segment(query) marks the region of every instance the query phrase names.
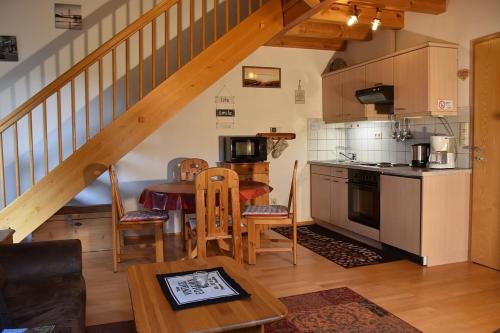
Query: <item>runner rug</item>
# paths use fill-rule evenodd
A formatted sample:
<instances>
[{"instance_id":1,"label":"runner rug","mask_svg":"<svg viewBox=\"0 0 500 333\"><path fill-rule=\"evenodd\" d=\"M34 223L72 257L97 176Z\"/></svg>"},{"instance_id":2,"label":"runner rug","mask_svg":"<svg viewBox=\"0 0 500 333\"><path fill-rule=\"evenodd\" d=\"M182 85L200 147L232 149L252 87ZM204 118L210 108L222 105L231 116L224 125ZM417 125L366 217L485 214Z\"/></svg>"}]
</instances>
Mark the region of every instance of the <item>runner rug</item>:
<instances>
[{"instance_id":1,"label":"runner rug","mask_svg":"<svg viewBox=\"0 0 500 333\"><path fill-rule=\"evenodd\" d=\"M298 227L298 243L312 251L328 259L345 268L349 268L377 264L394 261L399 259L381 250L372 247L350 238L317 225L310 225ZM290 239L292 238L292 227L283 227L281 228L273 228L273 230Z\"/></svg>"}]
</instances>

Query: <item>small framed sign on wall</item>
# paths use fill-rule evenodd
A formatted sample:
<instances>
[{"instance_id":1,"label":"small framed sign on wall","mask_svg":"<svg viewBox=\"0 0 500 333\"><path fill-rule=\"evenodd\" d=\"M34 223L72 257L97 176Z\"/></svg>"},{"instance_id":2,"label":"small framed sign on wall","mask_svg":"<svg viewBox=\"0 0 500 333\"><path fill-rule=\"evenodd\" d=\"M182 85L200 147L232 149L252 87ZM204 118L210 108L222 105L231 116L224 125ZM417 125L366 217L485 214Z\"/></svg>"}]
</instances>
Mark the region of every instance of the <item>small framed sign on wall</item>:
<instances>
[{"instance_id":1,"label":"small framed sign on wall","mask_svg":"<svg viewBox=\"0 0 500 333\"><path fill-rule=\"evenodd\" d=\"M61 29L82 30L82 22L81 5L65 4L54 4L55 22L55 26L57 29Z\"/></svg>"},{"instance_id":2,"label":"small framed sign on wall","mask_svg":"<svg viewBox=\"0 0 500 333\"><path fill-rule=\"evenodd\" d=\"M0 36L0 61L18 61L18 56L17 41L15 36Z\"/></svg>"},{"instance_id":3,"label":"small framed sign on wall","mask_svg":"<svg viewBox=\"0 0 500 333\"><path fill-rule=\"evenodd\" d=\"M243 87L264 88L281 88L281 68L268 67L242 66Z\"/></svg>"}]
</instances>

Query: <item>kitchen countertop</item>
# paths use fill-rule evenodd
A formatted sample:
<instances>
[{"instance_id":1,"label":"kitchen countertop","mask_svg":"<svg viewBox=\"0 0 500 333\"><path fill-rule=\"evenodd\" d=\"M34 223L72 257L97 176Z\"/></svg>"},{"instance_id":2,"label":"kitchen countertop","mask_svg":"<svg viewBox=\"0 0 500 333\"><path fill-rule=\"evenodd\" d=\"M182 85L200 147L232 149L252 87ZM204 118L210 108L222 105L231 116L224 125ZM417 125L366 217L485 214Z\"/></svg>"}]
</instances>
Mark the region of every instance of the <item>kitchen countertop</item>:
<instances>
[{"instance_id":1,"label":"kitchen countertop","mask_svg":"<svg viewBox=\"0 0 500 333\"><path fill-rule=\"evenodd\" d=\"M308 161L308 164L336 167L355 169L373 171L383 174L399 176L414 177L423 177L456 174L470 174L473 170L464 168L446 169L415 168L410 166L384 167L361 165L352 162L344 161L327 160L325 161Z\"/></svg>"}]
</instances>

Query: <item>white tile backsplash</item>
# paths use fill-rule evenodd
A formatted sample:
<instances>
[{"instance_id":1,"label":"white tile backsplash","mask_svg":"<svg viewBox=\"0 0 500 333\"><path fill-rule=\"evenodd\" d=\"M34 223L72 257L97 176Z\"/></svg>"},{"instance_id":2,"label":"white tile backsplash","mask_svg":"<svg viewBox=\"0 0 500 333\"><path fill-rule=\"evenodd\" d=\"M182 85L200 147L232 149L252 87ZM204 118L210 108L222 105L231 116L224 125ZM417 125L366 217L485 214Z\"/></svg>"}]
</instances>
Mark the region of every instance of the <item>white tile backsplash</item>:
<instances>
[{"instance_id":1,"label":"white tile backsplash","mask_svg":"<svg viewBox=\"0 0 500 333\"><path fill-rule=\"evenodd\" d=\"M410 119L410 128L414 137L406 142L398 142L392 138L392 122L365 122L330 124L326 124L319 119L310 119L310 124L315 122L316 126L309 126L308 133L308 160L320 160L343 159L339 152L355 153L358 160L370 162L381 162L410 163L412 158L411 144L428 142L431 135L440 134L447 135L447 131L439 119L431 117ZM461 107L457 117L448 117L447 119L457 139L459 135L460 122L469 122L470 116L470 107ZM458 146L457 167L470 168L470 149ZM374 139L375 133L382 133L382 139Z\"/></svg>"}]
</instances>

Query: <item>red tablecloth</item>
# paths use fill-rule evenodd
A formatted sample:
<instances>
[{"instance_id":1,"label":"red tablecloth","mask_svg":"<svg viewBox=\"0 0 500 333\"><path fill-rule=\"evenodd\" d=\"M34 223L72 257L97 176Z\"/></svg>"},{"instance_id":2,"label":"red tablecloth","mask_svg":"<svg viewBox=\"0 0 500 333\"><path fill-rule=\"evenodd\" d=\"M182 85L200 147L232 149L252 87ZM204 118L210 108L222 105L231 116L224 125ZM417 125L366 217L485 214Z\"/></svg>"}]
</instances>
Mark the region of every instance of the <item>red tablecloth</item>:
<instances>
[{"instance_id":1,"label":"red tablecloth","mask_svg":"<svg viewBox=\"0 0 500 333\"><path fill-rule=\"evenodd\" d=\"M155 185L145 188L141 194L139 201L145 209L172 210L195 211L195 195L194 182L183 181L175 183L168 183ZM241 181L239 189L240 191L240 201L250 200L270 192L274 189L265 183L253 181Z\"/></svg>"}]
</instances>

